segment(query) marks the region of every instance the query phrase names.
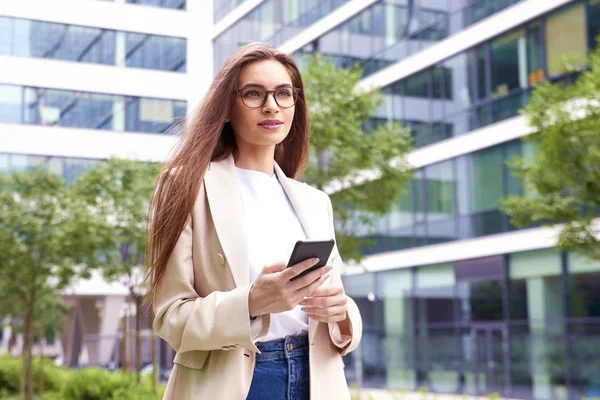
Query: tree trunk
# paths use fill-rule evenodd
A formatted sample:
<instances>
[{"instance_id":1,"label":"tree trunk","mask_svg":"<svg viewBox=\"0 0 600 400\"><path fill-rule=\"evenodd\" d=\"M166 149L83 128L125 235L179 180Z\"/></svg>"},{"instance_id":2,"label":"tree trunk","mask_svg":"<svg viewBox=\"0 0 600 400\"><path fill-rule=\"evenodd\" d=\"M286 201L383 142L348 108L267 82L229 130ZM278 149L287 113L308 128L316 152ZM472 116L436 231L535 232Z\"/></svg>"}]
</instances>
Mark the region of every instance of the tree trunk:
<instances>
[{"instance_id":1,"label":"tree trunk","mask_svg":"<svg viewBox=\"0 0 600 400\"><path fill-rule=\"evenodd\" d=\"M152 393L156 395L157 389L157 383L158 379L159 367L157 364L156 349L156 341L154 333L150 331L150 346L151 352L152 374Z\"/></svg>"},{"instance_id":2,"label":"tree trunk","mask_svg":"<svg viewBox=\"0 0 600 400\"><path fill-rule=\"evenodd\" d=\"M44 374L43 367L44 357L45 335L45 330L44 319L42 315L40 318L39 342L39 347L40 351L39 358L40 362L39 371L39 384L38 386L40 399L43 397L44 387Z\"/></svg>"},{"instance_id":3,"label":"tree trunk","mask_svg":"<svg viewBox=\"0 0 600 400\"><path fill-rule=\"evenodd\" d=\"M28 347L29 347L27 359L27 399L33 400L34 392L34 387L33 364L33 354L32 349L34 340L33 317L33 311L32 313L32 317L29 323L30 327L29 328L29 334Z\"/></svg>"},{"instance_id":4,"label":"tree trunk","mask_svg":"<svg viewBox=\"0 0 600 400\"><path fill-rule=\"evenodd\" d=\"M26 394L27 372L27 352L28 346L27 342L29 337L28 333L30 321L27 315L23 324L23 342L21 350L21 370L20 385L19 396L20 400L25 400Z\"/></svg>"},{"instance_id":5,"label":"tree trunk","mask_svg":"<svg viewBox=\"0 0 600 400\"><path fill-rule=\"evenodd\" d=\"M135 326L136 362L136 380L138 384L140 384L141 378L142 351L141 334L141 321L142 323L141 314L141 296L133 294L135 301L135 305L136 319Z\"/></svg>"},{"instance_id":6,"label":"tree trunk","mask_svg":"<svg viewBox=\"0 0 600 400\"><path fill-rule=\"evenodd\" d=\"M11 317L9 322L10 328L10 336L8 340L8 346L7 350L9 355L12 355L13 348L16 343L17 334L16 333L16 327L15 318Z\"/></svg>"},{"instance_id":7,"label":"tree trunk","mask_svg":"<svg viewBox=\"0 0 600 400\"><path fill-rule=\"evenodd\" d=\"M24 322L22 355L21 353L22 363L20 390L20 398L21 400L33 398L33 385L32 362L32 355L33 329L32 325L33 321L33 302L28 306L28 310Z\"/></svg>"},{"instance_id":8,"label":"tree trunk","mask_svg":"<svg viewBox=\"0 0 600 400\"><path fill-rule=\"evenodd\" d=\"M129 333L128 328L128 318L129 314L128 309L128 305L124 313L123 326L123 348L122 357L123 361L122 366L123 370L128 371L129 369L129 356L128 337Z\"/></svg>"}]
</instances>

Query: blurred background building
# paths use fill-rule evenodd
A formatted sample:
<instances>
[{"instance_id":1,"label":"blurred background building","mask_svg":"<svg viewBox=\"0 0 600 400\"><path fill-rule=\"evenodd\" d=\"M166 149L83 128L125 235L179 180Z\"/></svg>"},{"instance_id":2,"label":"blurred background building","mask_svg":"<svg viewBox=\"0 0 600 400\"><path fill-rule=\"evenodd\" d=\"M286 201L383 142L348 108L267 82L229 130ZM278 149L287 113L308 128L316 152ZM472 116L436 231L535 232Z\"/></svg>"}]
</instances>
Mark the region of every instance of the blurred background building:
<instances>
[{"instance_id":1,"label":"blurred background building","mask_svg":"<svg viewBox=\"0 0 600 400\"><path fill-rule=\"evenodd\" d=\"M527 102L531 86L544 79L555 81L567 78L561 67L561 56L584 56L593 48L600 29L600 0L182 0L178 1L22 0L0 3L0 172L46 163L69 180L91 163L116 155L156 161L165 157L175 138L161 133L177 118L193 108L224 59L242 44L260 39L294 55L300 64L313 52L325 53L341 68L358 62L364 69L363 85L383 88L385 101L364 130L394 120L411 131L416 145L409 159L417 169L408 191L389 214L379 220L364 262L367 271L349 271L344 278L346 291L358 302L364 318L364 336L360 351L345 357L348 380L362 379L364 386L414 389L421 386L437 392L492 393L527 399L577 399L600 392L600 266L554 249L556 231L538 226L518 231L499 210L500 198L523 190L504 162L516 155L528 157L536 150L519 139L530 133L518 110Z\"/></svg>"}]
</instances>

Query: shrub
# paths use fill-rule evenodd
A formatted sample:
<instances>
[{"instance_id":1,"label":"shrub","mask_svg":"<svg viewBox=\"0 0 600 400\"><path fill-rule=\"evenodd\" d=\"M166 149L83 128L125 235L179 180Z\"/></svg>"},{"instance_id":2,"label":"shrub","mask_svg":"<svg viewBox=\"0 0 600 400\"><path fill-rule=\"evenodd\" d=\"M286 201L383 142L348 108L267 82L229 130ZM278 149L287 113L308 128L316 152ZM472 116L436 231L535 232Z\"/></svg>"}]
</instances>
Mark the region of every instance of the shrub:
<instances>
[{"instance_id":1,"label":"shrub","mask_svg":"<svg viewBox=\"0 0 600 400\"><path fill-rule=\"evenodd\" d=\"M0 392L9 393L18 393L20 384L22 362L20 357L0 356ZM68 371L55 366L52 360L44 360L43 368L44 380L44 390L50 392L59 392L62 388L67 375ZM33 366L33 375L34 391L38 392L39 374L39 359L34 359Z\"/></svg>"}]
</instances>

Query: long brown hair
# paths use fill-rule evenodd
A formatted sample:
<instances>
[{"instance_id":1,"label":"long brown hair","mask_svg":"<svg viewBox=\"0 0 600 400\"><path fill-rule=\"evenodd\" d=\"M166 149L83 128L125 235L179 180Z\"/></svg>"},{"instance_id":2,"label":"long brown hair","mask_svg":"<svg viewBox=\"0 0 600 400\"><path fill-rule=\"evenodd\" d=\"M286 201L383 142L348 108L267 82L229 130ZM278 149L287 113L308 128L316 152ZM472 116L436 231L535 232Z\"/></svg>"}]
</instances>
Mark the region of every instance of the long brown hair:
<instances>
[{"instance_id":1,"label":"long brown hair","mask_svg":"<svg viewBox=\"0 0 600 400\"><path fill-rule=\"evenodd\" d=\"M169 160L164 163L150 200L146 260L150 282L149 300L154 300L159 287L165 276L167 263L191 213L205 172L210 162L225 159L236 149L236 140L231 125L225 121L235 100L238 79L241 69L249 63L266 60L277 60L289 71L293 86L300 89L296 103L294 116L289 134L275 149L275 160L288 177L299 179L305 169L308 158L308 116L303 84L299 70L292 57L262 43L250 43L240 48L228 58L220 68L204 98L185 125L179 142Z\"/></svg>"}]
</instances>

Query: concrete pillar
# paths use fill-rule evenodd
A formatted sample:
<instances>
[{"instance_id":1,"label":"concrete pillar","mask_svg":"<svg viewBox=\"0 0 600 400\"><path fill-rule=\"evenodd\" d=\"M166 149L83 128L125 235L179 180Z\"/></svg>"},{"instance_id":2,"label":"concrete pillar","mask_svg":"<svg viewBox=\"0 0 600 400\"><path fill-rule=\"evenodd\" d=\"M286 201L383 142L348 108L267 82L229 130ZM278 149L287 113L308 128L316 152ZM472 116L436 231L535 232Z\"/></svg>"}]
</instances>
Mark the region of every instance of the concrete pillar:
<instances>
[{"instance_id":1,"label":"concrete pillar","mask_svg":"<svg viewBox=\"0 0 600 400\"><path fill-rule=\"evenodd\" d=\"M125 131L125 112L126 102L124 97L119 97L119 99L113 102L113 130L118 131ZM115 66L120 67L125 67L126 49L126 32L118 31L115 34ZM116 0L116 2L122 3L126 2L123 0Z\"/></svg>"},{"instance_id":2,"label":"concrete pillar","mask_svg":"<svg viewBox=\"0 0 600 400\"><path fill-rule=\"evenodd\" d=\"M120 322L120 310L122 305L126 298L126 296L120 295L110 295L103 298L99 317L100 319L99 334L100 336L97 347L98 351L98 362L102 365L107 365L111 359L117 344L117 338Z\"/></svg>"},{"instance_id":3,"label":"concrete pillar","mask_svg":"<svg viewBox=\"0 0 600 400\"><path fill-rule=\"evenodd\" d=\"M82 353L85 358L84 363L91 365L98 365L98 342L95 338L90 340L87 336L91 336L95 337L98 335L100 326L99 321L98 311L96 307L96 299L81 299L81 307L83 323L84 328L82 332Z\"/></svg>"},{"instance_id":4,"label":"concrete pillar","mask_svg":"<svg viewBox=\"0 0 600 400\"><path fill-rule=\"evenodd\" d=\"M552 337L560 337L562 326L555 324L549 324L545 321L550 319L557 320L561 319L560 294L559 288L551 285L549 279L542 277L527 278L527 298L530 332L532 340L531 345L532 388L535 399L548 399L553 398L550 365L552 348L558 346ZM562 353L562 341L559 348Z\"/></svg>"},{"instance_id":5,"label":"concrete pillar","mask_svg":"<svg viewBox=\"0 0 600 400\"><path fill-rule=\"evenodd\" d=\"M213 0L187 0L187 11L189 19L193 22L194 29L190 30L187 40L187 74L190 79L189 84L190 91L187 100L188 113L192 112L206 93L211 83L214 74L213 67L213 46L212 37L213 15Z\"/></svg>"}]
</instances>

